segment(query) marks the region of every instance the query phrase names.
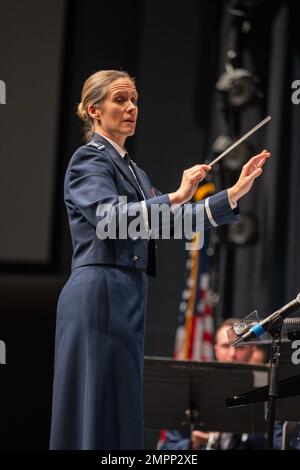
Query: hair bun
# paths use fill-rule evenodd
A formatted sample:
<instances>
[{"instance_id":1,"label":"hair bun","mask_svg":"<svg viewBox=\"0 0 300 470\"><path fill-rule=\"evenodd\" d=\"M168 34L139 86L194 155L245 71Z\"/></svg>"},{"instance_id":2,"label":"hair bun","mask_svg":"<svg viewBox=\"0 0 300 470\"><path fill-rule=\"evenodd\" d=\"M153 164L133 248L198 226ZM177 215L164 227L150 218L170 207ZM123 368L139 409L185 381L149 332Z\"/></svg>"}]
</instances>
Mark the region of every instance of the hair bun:
<instances>
[{"instance_id":1,"label":"hair bun","mask_svg":"<svg viewBox=\"0 0 300 470\"><path fill-rule=\"evenodd\" d=\"M86 121L87 119L87 114L82 104L82 103L81 101L78 105L77 110L77 114L82 121Z\"/></svg>"}]
</instances>

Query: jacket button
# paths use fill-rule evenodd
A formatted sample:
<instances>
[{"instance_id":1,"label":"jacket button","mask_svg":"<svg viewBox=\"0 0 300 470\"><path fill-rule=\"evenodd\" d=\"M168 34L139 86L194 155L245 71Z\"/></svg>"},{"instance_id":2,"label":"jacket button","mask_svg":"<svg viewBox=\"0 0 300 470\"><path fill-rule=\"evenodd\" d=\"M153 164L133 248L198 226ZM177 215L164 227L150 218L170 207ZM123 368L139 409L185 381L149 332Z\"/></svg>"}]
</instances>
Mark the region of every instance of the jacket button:
<instances>
[{"instance_id":1,"label":"jacket button","mask_svg":"<svg viewBox=\"0 0 300 470\"><path fill-rule=\"evenodd\" d=\"M138 260L138 256L135 255L132 260L135 262Z\"/></svg>"}]
</instances>

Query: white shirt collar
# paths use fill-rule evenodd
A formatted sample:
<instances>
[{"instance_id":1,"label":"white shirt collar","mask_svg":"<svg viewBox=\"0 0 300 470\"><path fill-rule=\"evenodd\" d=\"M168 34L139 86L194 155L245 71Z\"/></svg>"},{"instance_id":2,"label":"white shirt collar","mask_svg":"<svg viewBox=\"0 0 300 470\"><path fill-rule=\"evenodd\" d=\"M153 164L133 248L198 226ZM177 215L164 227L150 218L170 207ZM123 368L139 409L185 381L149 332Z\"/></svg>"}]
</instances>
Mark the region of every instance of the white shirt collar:
<instances>
[{"instance_id":1,"label":"white shirt collar","mask_svg":"<svg viewBox=\"0 0 300 470\"><path fill-rule=\"evenodd\" d=\"M120 146L115 142L107 137L99 133L102 137L111 143L111 145L115 148L122 158L124 158L124 157L127 152L125 149Z\"/></svg>"}]
</instances>

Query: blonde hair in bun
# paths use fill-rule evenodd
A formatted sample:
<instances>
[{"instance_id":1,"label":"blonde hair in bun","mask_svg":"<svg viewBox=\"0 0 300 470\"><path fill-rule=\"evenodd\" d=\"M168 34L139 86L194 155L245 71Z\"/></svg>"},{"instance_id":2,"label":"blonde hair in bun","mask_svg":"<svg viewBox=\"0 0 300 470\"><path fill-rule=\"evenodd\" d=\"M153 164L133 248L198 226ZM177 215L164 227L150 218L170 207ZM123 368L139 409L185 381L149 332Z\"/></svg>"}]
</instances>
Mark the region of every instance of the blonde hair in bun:
<instances>
[{"instance_id":1,"label":"blonde hair in bun","mask_svg":"<svg viewBox=\"0 0 300 470\"><path fill-rule=\"evenodd\" d=\"M83 122L86 121L87 117L88 117L87 114L84 109L82 102L81 101L78 105L77 110L77 114L79 117Z\"/></svg>"}]
</instances>

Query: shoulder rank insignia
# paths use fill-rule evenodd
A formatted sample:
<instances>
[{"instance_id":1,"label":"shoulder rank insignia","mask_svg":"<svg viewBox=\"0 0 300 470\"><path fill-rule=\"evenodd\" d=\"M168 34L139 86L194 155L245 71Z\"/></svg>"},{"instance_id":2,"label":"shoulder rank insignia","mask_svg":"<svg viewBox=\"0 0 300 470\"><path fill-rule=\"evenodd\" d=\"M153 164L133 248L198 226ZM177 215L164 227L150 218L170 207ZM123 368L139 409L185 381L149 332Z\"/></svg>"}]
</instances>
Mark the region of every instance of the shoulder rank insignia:
<instances>
[{"instance_id":1,"label":"shoulder rank insignia","mask_svg":"<svg viewBox=\"0 0 300 470\"><path fill-rule=\"evenodd\" d=\"M105 149L105 145L96 143L97 142L91 141L85 145L90 146L97 148L99 150L103 150Z\"/></svg>"}]
</instances>

